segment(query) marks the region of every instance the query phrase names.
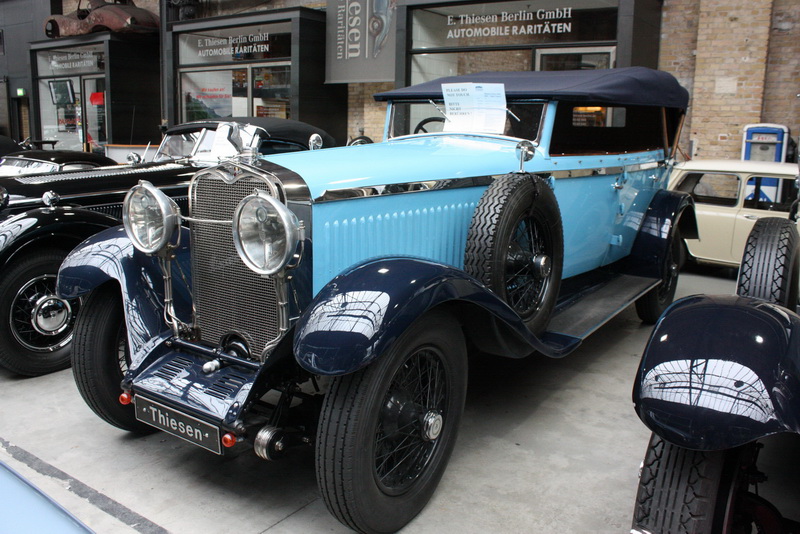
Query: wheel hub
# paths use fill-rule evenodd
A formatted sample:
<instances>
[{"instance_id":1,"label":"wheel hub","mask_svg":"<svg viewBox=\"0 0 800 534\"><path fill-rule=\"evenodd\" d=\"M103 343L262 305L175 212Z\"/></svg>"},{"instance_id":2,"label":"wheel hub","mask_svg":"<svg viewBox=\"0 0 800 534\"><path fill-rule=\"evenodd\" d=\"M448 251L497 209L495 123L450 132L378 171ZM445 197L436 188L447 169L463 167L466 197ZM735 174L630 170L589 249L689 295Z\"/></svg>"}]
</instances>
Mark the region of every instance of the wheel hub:
<instances>
[{"instance_id":1,"label":"wheel hub","mask_svg":"<svg viewBox=\"0 0 800 534\"><path fill-rule=\"evenodd\" d=\"M547 255L543 254L536 254L533 259L533 271L535 276L540 279L544 279L550 275L552 268L552 262L551 258Z\"/></svg>"},{"instance_id":2,"label":"wheel hub","mask_svg":"<svg viewBox=\"0 0 800 534\"><path fill-rule=\"evenodd\" d=\"M423 418L422 431L422 438L428 441L433 441L437 439L441 433L443 426L443 418L441 414L435 411L428 411Z\"/></svg>"},{"instance_id":3,"label":"wheel hub","mask_svg":"<svg viewBox=\"0 0 800 534\"><path fill-rule=\"evenodd\" d=\"M53 295L45 295L38 299L35 304L31 313L31 323L34 329L40 334L49 336L61 334L69 325L72 317L72 309L69 303L65 300Z\"/></svg>"}]
</instances>

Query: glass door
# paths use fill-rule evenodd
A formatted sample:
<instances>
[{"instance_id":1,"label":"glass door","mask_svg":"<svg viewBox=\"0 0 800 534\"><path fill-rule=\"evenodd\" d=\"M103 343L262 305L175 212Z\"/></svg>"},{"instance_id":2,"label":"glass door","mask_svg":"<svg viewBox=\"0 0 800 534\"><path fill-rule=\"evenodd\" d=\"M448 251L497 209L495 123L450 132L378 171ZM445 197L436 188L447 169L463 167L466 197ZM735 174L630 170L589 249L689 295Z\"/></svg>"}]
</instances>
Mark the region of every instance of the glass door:
<instances>
[{"instance_id":1,"label":"glass door","mask_svg":"<svg viewBox=\"0 0 800 534\"><path fill-rule=\"evenodd\" d=\"M96 77L82 77L82 86L84 119L82 133L85 150L104 155L107 142L106 113L106 93L105 89L106 83L104 76Z\"/></svg>"}]
</instances>

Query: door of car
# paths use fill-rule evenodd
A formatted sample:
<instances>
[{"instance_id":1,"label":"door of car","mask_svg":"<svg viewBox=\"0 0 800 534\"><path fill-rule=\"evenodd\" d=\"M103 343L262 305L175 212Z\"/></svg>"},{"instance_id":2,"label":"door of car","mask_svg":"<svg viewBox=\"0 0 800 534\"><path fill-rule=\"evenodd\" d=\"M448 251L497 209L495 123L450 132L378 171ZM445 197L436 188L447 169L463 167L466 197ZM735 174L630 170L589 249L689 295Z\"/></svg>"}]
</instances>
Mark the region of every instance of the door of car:
<instances>
[{"instance_id":1,"label":"door of car","mask_svg":"<svg viewBox=\"0 0 800 534\"><path fill-rule=\"evenodd\" d=\"M761 175L742 175L742 181L745 185L744 196L741 208L736 215L731 245L731 255L737 262L741 260L747 238L755 223L761 217L788 217L792 202L797 198L798 191L796 182L793 177Z\"/></svg>"},{"instance_id":2,"label":"door of car","mask_svg":"<svg viewBox=\"0 0 800 534\"><path fill-rule=\"evenodd\" d=\"M687 172L676 181L676 189L690 194L694 199L696 204L695 208L700 235L700 239L686 239L686 244L692 256L700 260L712 261L716 263L739 263L740 255L734 259L732 252L732 243L734 239L734 228L742 203L743 189L740 175L736 173L695 171L697 172Z\"/></svg>"}]
</instances>

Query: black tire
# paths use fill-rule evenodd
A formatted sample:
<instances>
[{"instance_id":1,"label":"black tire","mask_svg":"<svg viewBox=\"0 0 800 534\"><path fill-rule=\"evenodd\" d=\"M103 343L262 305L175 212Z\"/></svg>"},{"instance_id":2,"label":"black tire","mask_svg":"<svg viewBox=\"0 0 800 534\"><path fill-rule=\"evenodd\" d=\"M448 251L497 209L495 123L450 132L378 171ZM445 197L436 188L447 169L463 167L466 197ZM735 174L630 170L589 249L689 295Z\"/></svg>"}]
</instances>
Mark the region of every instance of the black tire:
<instances>
[{"instance_id":1,"label":"black tire","mask_svg":"<svg viewBox=\"0 0 800 534\"><path fill-rule=\"evenodd\" d=\"M428 502L442 476L454 446L465 399L467 378L466 347L460 327L447 313L431 312L418 320L397 339L389 350L373 363L355 373L334 378L323 404L316 440L316 468L318 485L328 509L340 522L362 533L395 532L416 516ZM404 452L414 460L405 464L398 455Z\"/></svg>"},{"instance_id":2,"label":"black tire","mask_svg":"<svg viewBox=\"0 0 800 534\"><path fill-rule=\"evenodd\" d=\"M112 425L125 430L137 433L152 433L154 428L135 419L134 404L124 405L119 402L119 396L122 392L121 385L124 373L130 361L122 304L119 289L111 284L97 289L87 298L77 318L74 333L72 356L73 375L80 394L91 409L102 419Z\"/></svg>"},{"instance_id":3,"label":"black tire","mask_svg":"<svg viewBox=\"0 0 800 534\"><path fill-rule=\"evenodd\" d=\"M739 450L707 451L695 451L682 448L664 441L657 434L652 434L642 466L633 517L632 528L637 531L655 534L722 534L730 530L722 527L730 521L739 470Z\"/></svg>"},{"instance_id":4,"label":"black tire","mask_svg":"<svg viewBox=\"0 0 800 534\"><path fill-rule=\"evenodd\" d=\"M672 304L675 295L682 263L684 257L684 243L678 228L675 228L669 246L668 252L665 256L664 263L662 267L662 279L660 284L635 301L637 315L644 324L655 324L667 308Z\"/></svg>"},{"instance_id":5,"label":"black tire","mask_svg":"<svg viewBox=\"0 0 800 534\"><path fill-rule=\"evenodd\" d=\"M539 334L545 330L558 295L563 265L563 233L561 217L556 198L549 185L540 178L529 175L507 175L494 181L484 193L475 211L468 234L465 252L465 271L475 277L511 306L520 316L532 332Z\"/></svg>"},{"instance_id":6,"label":"black tire","mask_svg":"<svg viewBox=\"0 0 800 534\"><path fill-rule=\"evenodd\" d=\"M13 260L8 269L0 277L0 365L17 374L28 376L37 376L67 368L70 364L69 345L72 339L75 315L80 305L80 299L68 300L61 299L55 294L58 270L67 252L62 251L49 251L32 253Z\"/></svg>"},{"instance_id":7,"label":"black tire","mask_svg":"<svg viewBox=\"0 0 800 534\"><path fill-rule=\"evenodd\" d=\"M745 246L737 283L737 295L763 299L786 307L794 311L798 302L798 285L800 281L800 238L795 223L786 218L760 218L751 230Z\"/></svg>"}]
</instances>

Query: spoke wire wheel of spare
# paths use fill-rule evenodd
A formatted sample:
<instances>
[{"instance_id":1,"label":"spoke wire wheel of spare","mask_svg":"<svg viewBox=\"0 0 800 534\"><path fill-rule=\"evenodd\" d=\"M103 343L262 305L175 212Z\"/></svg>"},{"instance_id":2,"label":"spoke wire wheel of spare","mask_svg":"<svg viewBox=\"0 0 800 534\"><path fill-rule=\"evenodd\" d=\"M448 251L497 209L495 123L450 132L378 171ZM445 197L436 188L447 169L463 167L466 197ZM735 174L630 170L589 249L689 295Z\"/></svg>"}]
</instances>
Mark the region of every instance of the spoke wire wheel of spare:
<instances>
[{"instance_id":1,"label":"spoke wire wheel of spare","mask_svg":"<svg viewBox=\"0 0 800 534\"><path fill-rule=\"evenodd\" d=\"M539 334L545 330L558 295L563 263L563 234L561 218L556 198L550 186L542 179L531 175L517 174L500 177L494 181L484 193L477 207L469 229L465 253L465 271L483 283L517 312L532 332Z\"/></svg>"}]
</instances>

